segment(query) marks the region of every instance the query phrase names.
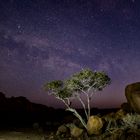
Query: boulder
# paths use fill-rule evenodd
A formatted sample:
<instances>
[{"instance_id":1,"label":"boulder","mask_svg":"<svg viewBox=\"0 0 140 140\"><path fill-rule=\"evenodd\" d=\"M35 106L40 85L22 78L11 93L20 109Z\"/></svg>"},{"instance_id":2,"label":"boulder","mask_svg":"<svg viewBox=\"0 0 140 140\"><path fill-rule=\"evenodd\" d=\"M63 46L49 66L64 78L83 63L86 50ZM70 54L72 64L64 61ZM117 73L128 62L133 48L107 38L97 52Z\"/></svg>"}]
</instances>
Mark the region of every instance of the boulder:
<instances>
[{"instance_id":1,"label":"boulder","mask_svg":"<svg viewBox=\"0 0 140 140\"><path fill-rule=\"evenodd\" d=\"M97 116L90 116L87 123L87 130L89 135L95 134L96 135L100 134L101 133L101 129L103 126L103 122L101 118Z\"/></svg>"},{"instance_id":2,"label":"boulder","mask_svg":"<svg viewBox=\"0 0 140 140\"><path fill-rule=\"evenodd\" d=\"M32 126L34 130L38 130L40 127L39 123L37 122L33 123L33 126Z\"/></svg>"},{"instance_id":3,"label":"boulder","mask_svg":"<svg viewBox=\"0 0 140 140\"><path fill-rule=\"evenodd\" d=\"M134 83L126 86L125 91L125 95L127 99L127 100L131 107L136 113L140 113L140 82L136 82L138 83Z\"/></svg>"},{"instance_id":4,"label":"boulder","mask_svg":"<svg viewBox=\"0 0 140 140\"><path fill-rule=\"evenodd\" d=\"M124 112L128 113L132 113L133 111L129 103L123 103L121 104L121 108Z\"/></svg>"},{"instance_id":5,"label":"boulder","mask_svg":"<svg viewBox=\"0 0 140 140\"><path fill-rule=\"evenodd\" d=\"M62 126L59 126L57 131L56 134L56 135L60 135L68 132L68 128L64 125L60 125Z\"/></svg>"},{"instance_id":6,"label":"boulder","mask_svg":"<svg viewBox=\"0 0 140 140\"><path fill-rule=\"evenodd\" d=\"M79 128L78 127L74 125L75 126L71 127L70 131L71 135L72 136L77 138L81 136L83 132L83 129Z\"/></svg>"},{"instance_id":7,"label":"boulder","mask_svg":"<svg viewBox=\"0 0 140 140\"><path fill-rule=\"evenodd\" d=\"M121 119L126 115L126 113L123 109L119 109L115 114L115 118L116 120Z\"/></svg>"}]
</instances>

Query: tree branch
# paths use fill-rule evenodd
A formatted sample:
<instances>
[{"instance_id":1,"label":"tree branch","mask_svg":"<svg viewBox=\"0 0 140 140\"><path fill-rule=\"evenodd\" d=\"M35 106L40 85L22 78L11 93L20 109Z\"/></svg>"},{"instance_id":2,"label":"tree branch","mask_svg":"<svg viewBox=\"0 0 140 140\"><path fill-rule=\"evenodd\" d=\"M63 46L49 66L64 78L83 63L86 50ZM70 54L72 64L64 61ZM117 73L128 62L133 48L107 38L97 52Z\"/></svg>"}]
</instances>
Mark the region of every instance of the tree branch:
<instances>
[{"instance_id":1,"label":"tree branch","mask_svg":"<svg viewBox=\"0 0 140 140\"><path fill-rule=\"evenodd\" d=\"M66 110L71 112L79 119L83 126L87 129L86 123L85 122L79 113L74 109L69 106L65 101L65 100L59 97L55 97L60 100L66 105L67 109Z\"/></svg>"},{"instance_id":2,"label":"tree branch","mask_svg":"<svg viewBox=\"0 0 140 140\"><path fill-rule=\"evenodd\" d=\"M85 122L82 118L81 116L75 109L71 108L69 108L65 109L71 112L73 112L74 115L79 119L83 126L87 129L86 123Z\"/></svg>"},{"instance_id":3,"label":"tree branch","mask_svg":"<svg viewBox=\"0 0 140 140\"><path fill-rule=\"evenodd\" d=\"M85 94L87 98L87 102L88 114L88 119L90 116L90 99L88 93L83 90L84 89L79 88L80 91Z\"/></svg>"},{"instance_id":4,"label":"tree branch","mask_svg":"<svg viewBox=\"0 0 140 140\"><path fill-rule=\"evenodd\" d=\"M88 121L88 114L87 113L85 104L79 95L80 94L75 94L78 96L76 96L81 103L84 109L85 114Z\"/></svg>"}]
</instances>

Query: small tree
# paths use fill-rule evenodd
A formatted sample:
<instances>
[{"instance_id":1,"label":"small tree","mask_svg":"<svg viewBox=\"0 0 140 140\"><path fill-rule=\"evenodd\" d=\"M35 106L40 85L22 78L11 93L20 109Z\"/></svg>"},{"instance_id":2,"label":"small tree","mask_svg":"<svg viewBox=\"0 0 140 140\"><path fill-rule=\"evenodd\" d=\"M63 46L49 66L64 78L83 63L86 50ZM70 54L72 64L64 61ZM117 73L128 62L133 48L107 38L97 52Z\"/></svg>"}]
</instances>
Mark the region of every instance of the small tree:
<instances>
[{"instance_id":1,"label":"small tree","mask_svg":"<svg viewBox=\"0 0 140 140\"><path fill-rule=\"evenodd\" d=\"M50 82L45 84L45 90L52 94L58 99L62 101L66 106L67 108L66 110L73 112L73 113L81 122L86 129L87 129L86 124L86 122L79 113L75 109L71 107L71 100L77 98L75 99L79 100L84 110L86 117L87 121L89 119L90 115L90 102L94 93L103 89L106 85L110 84L110 79L107 74L106 74L103 72L99 72L93 71L89 69L87 69L80 71L80 72L73 75L68 79L63 81L58 80ZM84 99L83 101L82 96L85 96L87 102L84 102Z\"/></svg>"}]
</instances>

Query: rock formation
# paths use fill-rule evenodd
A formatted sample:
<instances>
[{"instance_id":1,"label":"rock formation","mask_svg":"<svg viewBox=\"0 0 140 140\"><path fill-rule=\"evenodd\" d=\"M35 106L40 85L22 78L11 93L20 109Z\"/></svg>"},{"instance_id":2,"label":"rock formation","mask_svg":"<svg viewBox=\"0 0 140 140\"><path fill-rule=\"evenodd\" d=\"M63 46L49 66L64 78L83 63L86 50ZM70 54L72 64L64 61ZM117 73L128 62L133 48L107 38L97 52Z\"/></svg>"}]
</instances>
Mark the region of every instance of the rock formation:
<instances>
[{"instance_id":1,"label":"rock formation","mask_svg":"<svg viewBox=\"0 0 140 140\"><path fill-rule=\"evenodd\" d=\"M81 136L83 132L83 129L79 128L76 126L72 127L71 126L70 132L72 137L76 137L77 138Z\"/></svg>"},{"instance_id":2,"label":"rock formation","mask_svg":"<svg viewBox=\"0 0 140 140\"><path fill-rule=\"evenodd\" d=\"M126 86L125 91L125 95L129 104L133 110L137 113L140 113L140 82L136 82L138 83L134 83Z\"/></svg>"},{"instance_id":3,"label":"rock formation","mask_svg":"<svg viewBox=\"0 0 140 140\"><path fill-rule=\"evenodd\" d=\"M96 135L100 134L101 130L102 126L103 128L103 123L102 119L97 116L90 116L90 117L87 123L87 130L89 135L95 134Z\"/></svg>"}]
</instances>

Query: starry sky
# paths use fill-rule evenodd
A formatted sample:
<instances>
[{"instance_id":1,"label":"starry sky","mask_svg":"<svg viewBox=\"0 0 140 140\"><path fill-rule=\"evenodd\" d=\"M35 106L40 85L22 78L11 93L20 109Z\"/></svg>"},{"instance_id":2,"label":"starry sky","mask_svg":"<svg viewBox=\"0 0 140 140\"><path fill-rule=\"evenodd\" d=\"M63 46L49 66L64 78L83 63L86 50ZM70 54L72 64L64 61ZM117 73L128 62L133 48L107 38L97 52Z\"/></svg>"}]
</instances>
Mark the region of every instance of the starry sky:
<instances>
[{"instance_id":1,"label":"starry sky","mask_svg":"<svg viewBox=\"0 0 140 140\"><path fill-rule=\"evenodd\" d=\"M95 95L92 101L91 106L100 108L119 107L122 103L126 101L124 93L125 86L130 83L140 81L140 4L140 0L0 0L0 91L4 93L7 97L16 96L24 96L28 99L34 102L39 103L58 108L59 107L64 107L63 103L51 96L48 96L46 92L44 92L42 87L45 82L58 79L62 80L68 77L72 74L79 71L83 68L91 68L92 70L103 71L107 72L112 81L112 83L100 93ZM77 107L81 107L75 100L73 105Z\"/></svg>"}]
</instances>

